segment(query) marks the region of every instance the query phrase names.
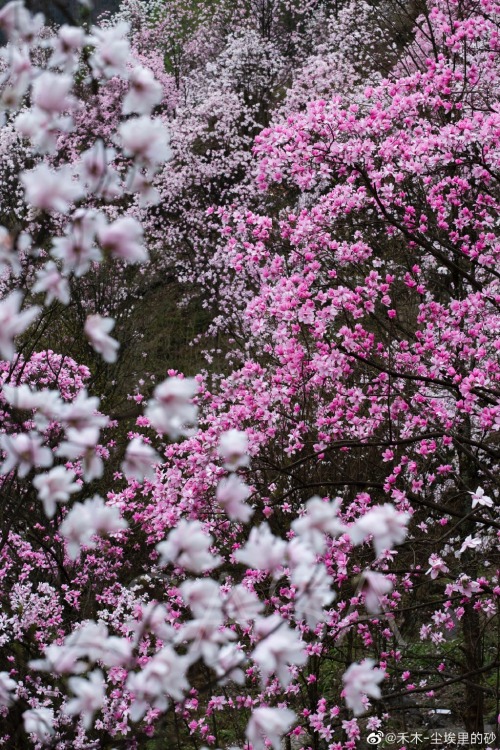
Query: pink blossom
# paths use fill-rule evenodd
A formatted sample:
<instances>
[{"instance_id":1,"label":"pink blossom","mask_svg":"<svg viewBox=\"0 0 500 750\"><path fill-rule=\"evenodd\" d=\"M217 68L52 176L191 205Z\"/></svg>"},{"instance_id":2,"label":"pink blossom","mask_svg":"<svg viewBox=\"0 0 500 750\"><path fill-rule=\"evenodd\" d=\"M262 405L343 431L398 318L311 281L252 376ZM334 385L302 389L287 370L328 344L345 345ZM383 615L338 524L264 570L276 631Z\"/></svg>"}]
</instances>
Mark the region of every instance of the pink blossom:
<instances>
[{"instance_id":1,"label":"pink blossom","mask_svg":"<svg viewBox=\"0 0 500 750\"><path fill-rule=\"evenodd\" d=\"M198 391L198 383L192 378L170 377L154 389L154 398L148 402L145 414L154 429L161 433L167 433L171 439L175 439L183 434L188 434L191 430L191 425L195 424L197 417L197 408L191 401Z\"/></svg>"},{"instance_id":2,"label":"pink blossom","mask_svg":"<svg viewBox=\"0 0 500 750\"><path fill-rule=\"evenodd\" d=\"M429 561L430 568L427 570L426 575L430 575L431 579L435 580L439 575L439 573L445 573L449 571L449 569L441 558L435 552L429 558L428 563Z\"/></svg>"},{"instance_id":3,"label":"pink blossom","mask_svg":"<svg viewBox=\"0 0 500 750\"><path fill-rule=\"evenodd\" d=\"M67 542L68 556L72 559L78 559L81 547L96 548L96 543L94 536L98 534L103 535L115 534L128 528L128 524L121 516L118 508L106 505L102 499L97 495L83 503L75 504L65 517L59 530Z\"/></svg>"},{"instance_id":4,"label":"pink blossom","mask_svg":"<svg viewBox=\"0 0 500 750\"><path fill-rule=\"evenodd\" d=\"M104 466L101 458L96 454L96 447L99 437L99 430L94 426L90 426L83 429L69 428L66 433L67 440L63 441L59 446L57 450L57 455L70 459L80 459L83 464L83 479L88 482L101 477L104 470Z\"/></svg>"},{"instance_id":5,"label":"pink blossom","mask_svg":"<svg viewBox=\"0 0 500 750\"><path fill-rule=\"evenodd\" d=\"M50 260L41 270L37 271L37 281L33 287L33 293L37 293L46 292L45 306L50 306L55 299L56 299L64 305L68 305L70 300L70 290L68 280L60 274L55 263Z\"/></svg>"},{"instance_id":6,"label":"pink blossom","mask_svg":"<svg viewBox=\"0 0 500 750\"><path fill-rule=\"evenodd\" d=\"M132 695L132 705L130 713L132 721L138 721L144 714L149 707L156 708L164 712L168 705L167 695L179 701L183 699L184 693L190 688L185 675L189 665L188 659L178 654L170 647L166 646L156 653L139 673L130 672L127 679L127 688Z\"/></svg>"},{"instance_id":7,"label":"pink blossom","mask_svg":"<svg viewBox=\"0 0 500 750\"><path fill-rule=\"evenodd\" d=\"M344 525L340 522L337 515L340 504L340 500L332 503L326 502L317 496L313 496L306 504L306 512L300 517L292 522L292 528L306 544L310 545L312 549L319 553L323 552L325 547L325 533L334 536L339 536L345 529Z\"/></svg>"},{"instance_id":8,"label":"pink blossom","mask_svg":"<svg viewBox=\"0 0 500 750\"><path fill-rule=\"evenodd\" d=\"M235 558L240 562L258 570L267 570L275 576L284 563L284 558L287 546L286 542L274 536L271 532L267 523L264 523L257 527L252 528L246 545L235 553Z\"/></svg>"},{"instance_id":9,"label":"pink blossom","mask_svg":"<svg viewBox=\"0 0 500 750\"><path fill-rule=\"evenodd\" d=\"M296 631L292 630L279 616L274 615L268 618L257 620L255 627L255 632L262 637L252 654L252 659L259 667L263 684L265 684L271 675L275 673L282 686L286 687L292 678L288 665L304 665L308 659L305 649L306 644L302 641Z\"/></svg>"},{"instance_id":10,"label":"pink blossom","mask_svg":"<svg viewBox=\"0 0 500 750\"><path fill-rule=\"evenodd\" d=\"M114 76L124 75L126 72L126 63L128 59L130 51L130 46L126 37L130 30L129 25L125 22L121 22L115 25L105 28L93 27L91 41L95 46L95 50L91 57L90 61L94 74L98 77L110 78Z\"/></svg>"},{"instance_id":11,"label":"pink blossom","mask_svg":"<svg viewBox=\"0 0 500 750\"><path fill-rule=\"evenodd\" d=\"M487 496L484 491L482 487L478 487L475 492L468 492L472 497L472 506L473 510L478 504L485 507L493 507L494 503L491 497Z\"/></svg>"},{"instance_id":12,"label":"pink blossom","mask_svg":"<svg viewBox=\"0 0 500 750\"><path fill-rule=\"evenodd\" d=\"M72 77L68 75L63 75L50 72L45 72L36 78L33 84L32 91L33 102L35 106L47 113L51 114L60 113L69 109L73 106L74 100L68 95L72 87L73 81Z\"/></svg>"},{"instance_id":13,"label":"pink blossom","mask_svg":"<svg viewBox=\"0 0 500 750\"><path fill-rule=\"evenodd\" d=\"M23 713L24 728L27 733L32 734L41 742L47 741L48 737L54 734L54 713L52 709L41 707L28 710Z\"/></svg>"},{"instance_id":14,"label":"pink blossom","mask_svg":"<svg viewBox=\"0 0 500 750\"><path fill-rule=\"evenodd\" d=\"M17 699L13 692L17 687L17 683L10 677L8 672L0 672L0 706L10 706L13 701Z\"/></svg>"},{"instance_id":15,"label":"pink blossom","mask_svg":"<svg viewBox=\"0 0 500 750\"><path fill-rule=\"evenodd\" d=\"M361 590L365 597L365 605L368 611L372 613L378 613L382 610L381 599L391 591L393 587L392 582L383 574L368 570L363 572L362 577L362 586Z\"/></svg>"}]
</instances>

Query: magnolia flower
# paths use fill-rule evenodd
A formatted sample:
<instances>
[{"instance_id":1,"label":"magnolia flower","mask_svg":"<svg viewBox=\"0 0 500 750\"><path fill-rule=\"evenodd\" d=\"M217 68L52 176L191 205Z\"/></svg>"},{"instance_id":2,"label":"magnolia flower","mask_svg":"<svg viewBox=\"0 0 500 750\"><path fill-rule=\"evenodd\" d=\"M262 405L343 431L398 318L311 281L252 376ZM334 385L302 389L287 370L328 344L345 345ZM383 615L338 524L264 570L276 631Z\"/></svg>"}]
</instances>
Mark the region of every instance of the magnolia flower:
<instances>
[{"instance_id":1,"label":"magnolia flower","mask_svg":"<svg viewBox=\"0 0 500 750\"><path fill-rule=\"evenodd\" d=\"M228 616L235 620L239 624L243 627L248 626L249 622L255 620L263 609L263 604L254 592L250 591L244 585L240 584L230 590L227 598L224 603L224 606Z\"/></svg>"},{"instance_id":2,"label":"magnolia flower","mask_svg":"<svg viewBox=\"0 0 500 750\"><path fill-rule=\"evenodd\" d=\"M491 497L487 496L484 491L482 487L478 487L475 492L468 492L472 497L472 506L473 510L478 504L485 507L493 507L494 503Z\"/></svg>"},{"instance_id":3,"label":"magnolia flower","mask_svg":"<svg viewBox=\"0 0 500 750\"><path fill-rule=\"evenodd\" d=\"M17 697L11 694L15 689L17 687L17 683L9 676L8 672L0 672L0 707L3 706L8 707Z\"/></svg>"},{"instance_id":4,"label":"magnolia flower","mask_svg":"<svg viewBox=\"0 0 500 750\"><path fill-rule=\"evenodd\" d=\"M40 311L40 307L30 307L21 312L21 307L23 300L23 296L21 292L17 290L12 292L0 302L0 356L10 361L14 358L15 354L14 341L15 337L19 335L25 331L39 315Z\"/></svg>"},{"instance_id":5,"label":"magnolia flower","mask_svg":"<svg viewBox=\"0 0 500 750\"><path fill-rule=\"evenodd\" d=\"M81 154L81 161L78 167L79 173L85 182L92 191L96 191L103 185L104 177L108 169L108 163L114 159L115 155L114 149L109 149L105 147L102 141L98 140L92 147Z\"/></svg>"},{"instance_id":6,"label":"magnolia flower","mask_svg":"<svg viewBox=\"0 0 500 750\"><path fill-rule=\"evenodd\" d=\"M66 214L69 210L71 205L83 195L82 187L73 178L72 171L67 166L56 171L49 168L45 163L41 163L33 169L29 171L22 172L20 178L25 190L27 203L44 211Z\"/></svg>"},{"instance_id":7,"label":"magnolia flower","mask_svg":"<svg viewBox=\"0 0 500 750\"><path fill-rule=\"evenodd\" d=\"M12 41L17 40L27 42L35 38L38 33L44 25L44 16L40 14L31 15L21 0L11 0L0 12L0 27Z\"/></svg>"},{"instance_id":8,"label":"magnolia flower","mask_svg":"<svg viewBox=\"0 0 500 750\"><path fill-rule=\"evenodd\" d=\"M80 459L84 470L83 477L86 483L102 476L104 469L104 465L102 459L96 454L96 447L99 437L99 431L97 427L91 426L84 429L69 428L66 433L67 440L62 442L57 449L57 455L71 460L76 459Z\"/></svg>"},{"instance_id":9,"label":"magnolia flower","mask_svg":"<svg viewBox=\"0 0 500 750\"><path fill-rule=\"evenodd\" d=\"M434 552L429 558L428 562L430 566L425 575L429 575L434 580L437 578L440 572L447 573L449 569L441 558Z\"/></svg>"},{"instance_id":10,"label":"magnolia flower","mask_svg":"<svg viewBox=\"0 0 500 750\"><path fill-rule=\"evenodd\" d=\"M146 250L142 244L143 236L143 230L141 224L135 219L131 217L123 217L110 224L102 224L98 231L98 236L99 242L102 248L116 257L132 264L137 263L145 263L148 259L148 255Z\"/></svg>"},{"instance_id":11,"label":"magnolia flower","mask_svg":"<svg viewBox=\"0 0 500 750\"><path fill-rule=\"evenodd\" d=\"M132 70L129 77L129 90L124 100L122 110L124 116L133 113L148 115L155 106L161 102L163 95L163 88L159 82L155 79L153 73L147 68L139 66Z\"/></svg>"},{"instance_id":12,"label":"magnolia flower","mask_svg":"<svg viewBox=\"0 0 500 750\"><path fill-rule=\"evenodd\" d=\"M120 22L114 26L106 28L92 27L92 37L88 40L95 45L95 50L90 59L90 63L95 76L98 77L111 78L114 76L121 76L126 74L126 65L130 51L130 46L126 37L130 30L129 24L125 22Z\"/></svg>"},{"instance_id":13,"label":"magnolia flower","mask_svg":"<svg viewBox=\"0 0 500 750\"><path fill-rule=\"evenodd\" d=\"M33 467L49 467L53 462L53 457L52 452L49 447L42 445L42 438L35 432L21 433L14 435L5 434L0 435L0 446L5 454L4 462L0 468L0 475L6 475L17 466L18 468L18 475L21 479L26 476Z\"/></svg>"},{"instance_id":14,"label":"magnolia flower","mask_svg":"<svg viewBox=\"0 0 500 750\"><path fill-rule=\"evenodd\" d=\"M227 514L231 520L238 520L246 524L254 512L252 508L246 505L246 501L250 495L250 490L248 486L239 479L236 475L233 474L227 478L220 481L216 490L216 497L217 501Z\"/></svg>"},{"instance_id":15,"label":"magnolia flower","mask_svg":"<svg viewBox=\"0 0 500 750\"><path fill-rule=\"evenodd\" d=\"M261 707L254 709L246 729L246 737L254 750L266 750L267 746L266 739L270 742L273 750L280 750L282 735L289 730L294 722L296 717L295 713L288 709L278 708Z\"/></svg>"},{"instance_id":16,"label":"magnolia flower","mask_svg":"<svg viewBox=\"0 0 500 750\"><path fill-rule=\"evenodd\" d=\"M92 347L95 351L101 354L105 362L110 363L116 362L118 356L119 342L108 335L115 325L115 320L112 318L105 318L97 314L87 316L84 328L84 332Z\"/></svg>"},{"instance_id":17,"label":"magnolia flower","mask_svg":"<svg viewBox=\"0 0 500 750\"><path fill-rule=\"evenodd\" d=\"M156 474L154 464L159 463L161 459L153 448L139 438L135 436L127 446L125 458L121 466L124 473L128 479L134 478L142 482L145 478L150 479L154 479Z\"/></svg>"},{"instance_id":18,"label":"magnolia flower","mask_svg":"<svg viewBox=\"0 0 500 750\"><path fill-rule=\"evenodd\" d=\"M264 523L257 527L252 528L247 542L244 547L237 550L234 556L240 562L258 570L266 570L274 575L283 567L287 547L287 543L281 539L272 534L267 523Z\"/></svg>"},{"instance_id":19,"label":"magnolia flower","mask_svg":"<svg viewBox=\"0 0 500 750\"><path fill-rule=\"evenodd\" d=\"M279 615L274 615L256 622L255 631L262 638L251 655L253 660L260 668L262 683L266 683L271 674L275 674L283 687L287 686L291 679L289 665L303 665L307 662L306 645L299 637L296 631L291 629Z\"/></svg>"},{"instance_id":20,"label":"magnolia flower","mask_svg":"<svg viewBox=\"0 0 500 750\"><path fill-rule=\"evenodd\" d=\"M164 381L154 389L154 399L149 400L145 413L152 427L162 434L167 433L171 439L177 439L180 435L190 433L189 426L195 424L197 416L197 407L191 403L191 399L195 396L198 390L198 384L194 378L171 377Z\"/></svg>"},{"instance_id":21,"label":"magnolia flower","mask_svg":"<svg viewBox=\"0 0 500 750\"><path fill-rule=\"evenodd\" d=\"M21 270L18 253L15 251L12 237L6 228L0 225L0 274L3 272L6 266L10 266L14 274L18 276Z\"/></svg>"},{"instance_id":22,"label":"magnolia flower","mask_svg":"<svg viewBox=\"0 0 500 750\"><path fill-rule=\"evenodd\" d=\"M37 740L42 742L46 740L48 736L54 734L54 729L53 725L54 719L54 714L52 709L42 707L25 711L23 714L24 728L28 734L34 734Z\"/></svg>"},{"instance_id":23,"label":"magnolia flower","mask_svg":"<svg viewBox=\"0 0 500 750\"><path fill-rule=\"evenodd\" d=\"M302 516L296 519L292 524L292 528L299 537L307 544L318 553L323 553L325 546L325 534L329 534L332 536L337 536L344 532L345 528L343 524L338 520L337 514L341 501L337 500L333 503L323 501L319 496L314 496L306 503L306 513Z\"/></svg>"},{"instance_id":24,"label":"magnolia flower","mask_svg":"<svg viewBox=\"0 0 500 750\"><path fill-rule=\"evenodd\" d=\"M96 438L95 443L98 439L98 432L99 428L107 426L109 419L105 416L98 413L100 401L96 396L89 397L86 389L82 389L72 402L62 404L62 408L57 412L57 419L67 428L74 428L78 430L83 430L90 428L97 429Z\"/></svg>"},{"instance_id":25,"label":"magnolia flower","mask_svg":"<svg viewBox=\"0 0 500 750\"><path fill-rule=\"evenodd\" d=\"M104 703L105 693L105 685L102 674L98 669L89 674L89 680L79 677L71 677L69 680L69 686L76 697L63 707L63 712L68 715L78 715L82 720L83 727L87 730L91 728L94 713L100 709Z\"/></svg>"},{"instance_id":26,"label":"magnolia flower","mask_svg":"<svg viewBox=\"0 0 500 750\"><path fill-rule=\"evenodd\" d=\"M2 390L5 400L12 406L17 409L24 410L34 410L38 408L45 396L45 392L38 392L32 391L28 385L24 384L17 386L15 386L5 383L2 386Z\"/></svg>"},{"instance_id":27,"label":"magnolia flower","mask_svg":"<svg viewBox=\"0 0 500 750\"><path fill-rule=\"evenodd\" d=\"M246 433L235 429L232 429L221 434L219 445L219 454L224 460L224 467L234 472L238 468L248 466L250 461L248 454L248 438Z\"/></svg>"},{"instance_id":28,"label":"magnolia flower","mask_svg":"<svg viewBox=\"0 0 500 750\"><path fill-rule=\"evenodd\" d=\"M392 590L393 585L389 578L382 574L377 572L365 570L362 575L361 593L365 595L365 605L367 610L372 613L378 613L382 611L381 599Z\"/></svg>"},{"instance_id":29,"label":"magnolia flower","mask_svg":"<svg viewBox=\"0 0 500 750\"><path fill-rule=\"evenodd\" d=\"M64 305L68 305L70 301L70 290L68 280L61 275L54 262L49 261L44 267L36 272L37 280L32 289L33 293L37 293L46 292L45 306L49 306L56 299Z\"/></svg>"},{"instance_id":30,"label":"magnolia flower","mask_svg":"<svg viewBox=\"0 0 500 750\"><path fill-rule=\"evenodd\" d=\"M33 484L38 491L38 497L42 502L44 507L44 511L48 518L52 518L55 514L58 503L67 503L70 498L70 494L80 491L81 487L78 483L74 482L75 477L75 473L67 470L61 466L56 466L48 473L37 475L33 481Z\"/></svg>"},{"instance_id":31,"label":"magnolia flower","mask_svg":"<svg viewBox=\"0 0 500 750\"><path fill-rule=\"evenodd\" d=\"M63 262L63 272L72 273L78 278L87 273L92 263L101 261L102 256L100 251L94 243L96 229L95 224L96 217L92 212L77 211L74 216L73 224L66 228L64 236L52 239L51 256Z\"/></svg>"},{"instance_id":32,"label":"magnolia flower","mask_svg":"<svg viewBox=\"0 0 500 750\"><path fill-rule=\"evenodd\" d=\"M361 544L368 536L373 535L373 544L376 556L380 556L384 551L392 549L395 544L403 543L407 533L407 525L410 519L410 514L406 512L398 512L392 504L387 504L375 506L353 524L347 531L349 536L354 544Z\"/></svg>"},{"instance_id":33,"label":"magnolia flower","mask_svg":"<svg viewBox=\"0 0 500 750\"><path fill-rule=\"evenodd\" d=\"M79 53L85 42L85 34L84 30L76 26L62 25L59 29L57 35L52 42L53 53L49 61L49 66L55 68L62 68L68 72L72 72L77 65Z\"/></svg>"},{"instance_id":34,"label":"magnolia flower","mask_svg":"<svg viewBox=\"0 0 500 750\"><path fill-rule=\"evenodd\" d=\"M380 699L381 695L379 684L385 677L385 672L381 669L374 669L375 661L371 659L366 659L359 663L352 663L343 676L344 690L343 692L347 706L352 710L356 717L364 713L366 709L366 695L376 699Z\"/></svg>"},{"instance_id":35,"label":"magnolia flower","mask_svg":"<svg viewBox=\"0 0 500 750\"><path fill-rule=\"evenodd\" d=\"M297 567L293 572L291 582L297 586L298 595L295 600L295 615L297 621L305 620L308 627L312 629L320 622L324 622L328 615L326 608L335 600L336 595L331 589L331 579L327 572L326 567L322 564L317 564L313 568L302 565Z\"/></svg>"},{"instance_id":36,"label":"magnolia flower","mask_svg":"<svg viewBox=\"0 0 500 750\"><path fill-rule=\"evenodd\" d=\"M205 579L189 580L182 583L180 589L183 598L186 603L191 609L196 618L202 617L212 610L219 623L222 619L221 615L220 586L213 580L209 578Z\"/></svg>"},{"instance_id":37,"label":"magnolia flower","mask_svg":"<svg viewBox=\"0 0 500 750\"><path fill-rule=\"evenodd\" d=\"M126 155L130 156L147 165L158 165L171 159L170 136L167 127L158 119L152 119L147 116L133 118L121 124L118 129L120 140Z\"/></svg>"},{"instance_id":38,"label":"magnolia flower","mask_svg":"<svg viewBox=\"0 0 500 750\"><path fill-rule=\"evenodd\" d=\"M128 528L128 524L121 516L118 508L106 505L99 495L82 503L76 504L67 515L61 525L59 531L66 540L68 547L68 556L72 559L78 559L81 547L96 548L96 541L92 538L96 535L107 535L117 533Z\"/></svg>"},{"instance_id":39,"label":"magnolia flower","mask_svg":"<svg viewBox=\"0 0 500 750\"><path fill-rule=\"evenodd\" d=\"M34 105L48 114L54 114L69 110L74 104L74 99L68 96L73 84L73 80L71 76L67 75L62 75L50 72L44 72L35 79L32 88L32 97Z\"/></svg>"},{"instance_id":40,"label":"magnolia flower","mask_svg":"<svg viewBox=\"0 0 500 750\"><path fill-rule=\"evenodd\" d=\"M166 541L160 542L156 547L161 556L160 566L164 566L171 562L193 572L200 573L217 567L220 563L220 559L210 553L209 549L213 541L212 537L204 531L203 525L198 520L190 521L181 519L177 527L170 531Z\"/></svg>"},{"instance_id":41,"label":"magnolia flower","mask_svg":"<svg viewBox=\"0 0 500 750\"><path fill-rule=\"evenodd\" d=\"M468 549L476 549L481 547L483 542L479 537L472 538L472 535L468 535L464 541L458 553L458 557L459 556Z\"/></svg>"},{"instance_id":42,"label":"magnolia flower","mask_svg":"<svg viewBox=\"0 0 500 750\"><path fill-rule=\"evenodd\" d=\"M245 662L244 656L235 644L225 644L219 651L215 660L211 666L215 671L219 679L219 684L224 685L230 680L242 686L245 681L245 675L243 671L240 667Z\"/></svg>"},{"instance_id":43,"label":"magnolia flower","mask_svg":"<svg viewBox=\"0 0 500 750\"><path fill-rule=\"evenodd\" d=\"M163 711L168 707L167 695L179 701L183 699L185 693L190 687L185 675L190 663L187 657L178 655L169 645L162 649L137 673L130 672L127 679L126 686L132 696L132 705L130 711L130 717L132 721L138 721L148 709L153 708Z\"/></svg>"}]
</instances>

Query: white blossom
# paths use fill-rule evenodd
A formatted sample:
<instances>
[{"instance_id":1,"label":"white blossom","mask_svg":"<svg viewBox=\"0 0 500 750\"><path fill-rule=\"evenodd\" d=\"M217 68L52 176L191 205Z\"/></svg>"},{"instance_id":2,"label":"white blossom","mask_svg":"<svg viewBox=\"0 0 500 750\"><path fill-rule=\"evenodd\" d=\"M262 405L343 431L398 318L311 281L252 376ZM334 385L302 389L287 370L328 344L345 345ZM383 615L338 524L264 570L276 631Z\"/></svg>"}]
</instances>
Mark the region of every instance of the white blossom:
<instances>
[{"instance_id":1,"label":"white blossom","mask_svg":"<svg viewBox=\"0 0 500 750\"><path fill-rule=\"evenodd\" d=\"M260 707L254 709L246 729L246 737L254 750L266 750L266 739L270 742L273 750L280 750L281 746L281 737L290 729L294 722L296 717L295 713L289 709L281 708Z\"/></svg>"},{"instance_id":2,"label":"white blossom","mask_svg":"<svg viewBox=\"0 0 500 750\"><path fill-rule=\"evenodd\" d=\"M241 467L247 467L250 461L248 453L248 437L245 432L234 429L223 432L220 438L219 445L219 454L224 461L224 467L233 471Z\"/></svg>"},{"instance_id":3,"label":"white blossom","mask_svg":"<svg viewBox=\"0 0 500 750\"><path fill-rule=\"evenodd\" d=\"M236 475L232 474L227 478L221 480L218 485L216 491L216 497L217 501L231 520L238 520L244 523L248 522L254 511L246 502L250 495L250 488L243 482Z\"/></svg>"},{"instance_id":4,"label":"white blossom","mask_svg":"<svg viewBox=\"0 0 500 750\"><path fill-rule=\"evenodd\" d=\"M129 78L129 90L124 100L122 110L123 114L127 115L132 113L148 115L153 108L161 102L163 95L163 89L161 85L154 77L153 73L147 68L138 65L131 72Z\"/></svg>"},{"instance_id":5,"label":"white blossom","mask_svg":"<svg viewBox=\"0 0 500 750\"><path fill-rule=\"evenodd\" d=\"M87 316L84 328L85 335L94 350L101 355L105 362L110 363L116 362L118 356L119 342L108 335L115 325L115 320L112 318L105 318L97 314Z\"/></svg>"},{"instance_id":6,"label":"white blossom","mask_svg":"<svg viewBox=\"0 0 500 750\"><path fill-rule=\"evenodd\" d=\"M43 503L45 515L50 518L54 517L57 507L57 503L68 503L71 494L80 491L81 487L78 483L74 482L75 476L75 472L66 470L63 466L57 466L47 473L38 475L34 478L33 483L34 487L38 490L38 497Z\"/></svg>"},{"instance_id":7,"label":"white blossom","mask_svg":"<svg viewBox=\"0 0 500 750\"><path fill-rule=\"evenodd\" d=\"M177 527L170 531L166 541L160 542L156 547L161 556L160 565L164 566L169 563L173 563L195 573L200 573L217 567L220 561L218 557L211 554L209 549L213 541L212 536L205 531L201 522L196 520L190 521L181 519Z\"/></svg>"},{"instance_id":8,"label":"white blossom","mask_svg":"<svg viewBox=\"0 0 500 750\"><path fill-rule=\"evenodd\" d=\"M356 717L362 714L366 711L366 702L365 697L368 696L377 699L381 699L381 692L379 684L385 677L385 672L381 669L374 669L375 661L371 659L366 659L359 663L352 663L343 675L344 691L343 690L346 704L353 712Z\"/></svg>"},{"instance_id":9,"label":"white blossom","mask_svg":"<svg viewBox=\"0 0 500 750\"><path fill-rule=\"evenodd\" d=\"M15 354L14 339L28 328L38 316L40 312L40 307L30 307L23 311L21 311L23 296L20 291L16 290L12 292L0 302L0 356L10 361L14 358Z\"/></svg>"},{"instance_id":10,"label":"white blossom","mask_svg":"<svg viewBox=\"0 0 500 750\"><path fill-rule=\"evenodd\" d=\"M392 504L388 503L371 508L346 531L354 544L359 544L372 534L373 538L373 546L377 557L387 550L391 550L395 544L401 544L405 539L407 532L407 525L410 519L410 513L397 511Z\"/></svg>"}]
</instances>

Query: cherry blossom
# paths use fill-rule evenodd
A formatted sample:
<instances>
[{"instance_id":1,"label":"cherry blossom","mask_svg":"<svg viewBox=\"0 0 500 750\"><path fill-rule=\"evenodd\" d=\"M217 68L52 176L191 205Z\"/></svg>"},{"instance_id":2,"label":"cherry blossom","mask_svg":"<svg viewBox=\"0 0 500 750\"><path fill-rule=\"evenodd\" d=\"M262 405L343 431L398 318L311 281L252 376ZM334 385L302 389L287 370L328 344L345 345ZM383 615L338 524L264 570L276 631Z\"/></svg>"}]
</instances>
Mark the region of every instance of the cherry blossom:
<instances>
[{"instance_id":1,"label":"cherry blossom","mask_svg":"<svg viewBox=\"0 0 500 750\"><path fill-rule=\"evenodd\" d=\"M147 260L148 256L146 251L142 244L143 233L141 225L137 221L131 217L124 217L119 219L111 224L101 226L98 231L98 237L101 247L116 257L124 260L129 263L143 263Z\"/></svg>"}]
</instances>

